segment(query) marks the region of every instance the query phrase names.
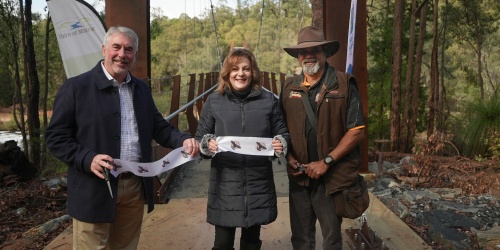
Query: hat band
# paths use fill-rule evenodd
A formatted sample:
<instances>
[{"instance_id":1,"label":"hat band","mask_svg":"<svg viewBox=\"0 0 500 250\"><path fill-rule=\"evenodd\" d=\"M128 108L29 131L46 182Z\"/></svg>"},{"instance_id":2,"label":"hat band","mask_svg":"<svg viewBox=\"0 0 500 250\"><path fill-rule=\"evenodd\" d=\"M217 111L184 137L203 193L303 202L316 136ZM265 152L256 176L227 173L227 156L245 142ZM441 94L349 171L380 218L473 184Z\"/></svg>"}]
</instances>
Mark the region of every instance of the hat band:
<instances>
[{"instance_id":1,"label":"hat band","mask_svg":"<svg viewBox=\"0 0 500 250\"><path fill-rule=\"evenodd\" d=\"M317 41L309 40L305 40L307 41L303 41L298 44L301 44L307 42L323 42L327 43L329 41L323 41L325 40L321 41Z\"/></svg>"}]
</instances>

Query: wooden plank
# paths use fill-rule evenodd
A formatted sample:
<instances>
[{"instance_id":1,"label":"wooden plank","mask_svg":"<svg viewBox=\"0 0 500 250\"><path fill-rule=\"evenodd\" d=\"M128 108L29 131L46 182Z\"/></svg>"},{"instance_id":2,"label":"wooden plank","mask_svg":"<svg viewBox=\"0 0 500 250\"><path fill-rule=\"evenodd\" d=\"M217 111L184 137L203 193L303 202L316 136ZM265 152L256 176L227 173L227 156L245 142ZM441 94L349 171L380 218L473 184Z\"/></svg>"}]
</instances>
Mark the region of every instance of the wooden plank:
<instances>
[{"instance_id":1,"label":"wooden plank","mask_svg":"<svg viewBox=\"0 0 500 250\"><path fill-rule=\"evenodd\" d=\"M196 132L198 121L195 116L194 111L193 105L190 106L186 108L186 115L188 124L188 128L191 135L194 135ZM189 88L188 93L188 102L194 99L195 83L196 78L195 80L196 75L194 74L190 74Z\"/></svg>"},{"instance_id":2,"label":"wooden plank","mask_svg":"<svg viewBox=\"0 0 500 250\"><path fill-rule=\"evenodd\" d=\"M175 112L179 109L180 97L180 87L181 77L180 75L176 75L175 77L174 75L174 83L173 81L171 100L170 113L174 113ZM169 120L169 123L176 128L178 128L178 116L175 116Z\"/></svg>"}]
</instances>

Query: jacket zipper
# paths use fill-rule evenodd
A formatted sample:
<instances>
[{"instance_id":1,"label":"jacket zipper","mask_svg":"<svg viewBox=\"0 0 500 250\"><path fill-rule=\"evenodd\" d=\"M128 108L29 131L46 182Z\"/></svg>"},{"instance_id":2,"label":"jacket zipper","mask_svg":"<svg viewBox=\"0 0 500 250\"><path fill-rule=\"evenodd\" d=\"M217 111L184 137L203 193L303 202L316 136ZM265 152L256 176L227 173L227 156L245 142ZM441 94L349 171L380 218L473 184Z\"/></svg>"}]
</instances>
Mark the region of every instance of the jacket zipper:
<instances>
[{"instance_id":1,"label":"jacket zipper","mask_svg":"<svg viewBox=\"0 0 500 250\"><path fill-rule=\"evenodd\" d=\"M245 223L247 226L248 228L248 203L247 190L246 171L246 158L244 155L243 170L244 172L243 177L243 181L244 201L244 211ZM242 134L245 135L245 118L244 105L244 101L240 103L240 109L242 116Z\"/></svg>"}]
</instances>

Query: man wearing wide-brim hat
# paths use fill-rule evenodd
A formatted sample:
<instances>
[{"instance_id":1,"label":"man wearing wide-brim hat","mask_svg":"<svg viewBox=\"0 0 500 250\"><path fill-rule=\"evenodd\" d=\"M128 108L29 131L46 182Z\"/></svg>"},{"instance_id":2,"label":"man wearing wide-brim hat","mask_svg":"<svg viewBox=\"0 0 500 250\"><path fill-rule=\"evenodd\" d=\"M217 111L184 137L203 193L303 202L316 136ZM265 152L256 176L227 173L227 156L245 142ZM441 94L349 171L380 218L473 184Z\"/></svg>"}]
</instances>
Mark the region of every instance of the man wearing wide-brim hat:
<instances>
[{"instance_id":1,"label":"man wearing wide-brim hat","mask_svg":"<svg viewBox=\"0 0 500 250\"><path fill-rule=\"evenodd\" d=\"M287 165L289 176L289 193L290 219L292 234L291 240L293 249L315 249L316 219L320 223L323 240L323 249L342 249L342 239L341 232L342 214L337 214L333 196L340 191L348 188L355 182L359 172L360 158L358 143L362 140L365 126L360 96L353 76L337 71L326 62L327 58L335 54L339 48L339 42L326 40L322 29L310 26L301 29L298 34L297 45L284 48L287 53L297 59L302 70L301 74L295 76L285 81L280 95L282 108L287 122L291 138L291 149L287 155Z\"/></svg>"}]
</instances>

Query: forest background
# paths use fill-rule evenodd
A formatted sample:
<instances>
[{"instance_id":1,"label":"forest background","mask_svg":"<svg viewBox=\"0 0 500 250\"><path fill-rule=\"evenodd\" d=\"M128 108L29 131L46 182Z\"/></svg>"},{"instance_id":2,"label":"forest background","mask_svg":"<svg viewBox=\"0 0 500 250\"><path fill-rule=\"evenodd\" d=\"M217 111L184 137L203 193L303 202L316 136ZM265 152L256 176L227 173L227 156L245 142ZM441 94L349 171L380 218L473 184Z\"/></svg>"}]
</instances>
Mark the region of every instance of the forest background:
<instances>
[{"instance_id":1,"label":"forest background","mask_svg":"<svg viewBox=\"0 0 500 250\"><path fill-rule=\"evenodd\" d=\"M500 33L498 27L500 16L500 2L496 0L418 0L367 0L368 67L369 77L368 86L368 113L369 145L373 146L375 141L385 139L391 143L388 150L409 153L464 156L478 160L489 159L500 160L500 99L498 93L500 79ZM167 115L169 111L172 76L181 74L186 94L188 75L218 71L220 63L233 44L238 47L245 45L255 53L260 67L263 71L291 74L295 73L298 65L296 60L284 52L282 48L296 44L297 34L301 27L312 24L316 0L238 0L237 8L231 8L223 1L195 18L184 13L177 18L168 18L158 9L151 9L151 83L160 82L163 87L154 91L155 100L161 112ZM60 164L45 152L43 136L55 95L65 78L64 70L49 13L30 13L31 1L1 0L0 5L0 55L0 106L9 110L13 119L0 125L2 130L22 131L23 143L31 162L43 172ZM106 13L100 13L104 20Z\"/></svg>"}]
</instances>

